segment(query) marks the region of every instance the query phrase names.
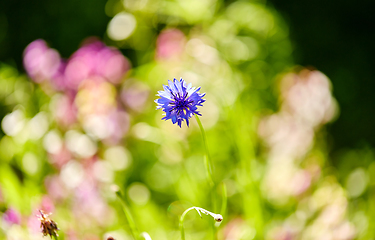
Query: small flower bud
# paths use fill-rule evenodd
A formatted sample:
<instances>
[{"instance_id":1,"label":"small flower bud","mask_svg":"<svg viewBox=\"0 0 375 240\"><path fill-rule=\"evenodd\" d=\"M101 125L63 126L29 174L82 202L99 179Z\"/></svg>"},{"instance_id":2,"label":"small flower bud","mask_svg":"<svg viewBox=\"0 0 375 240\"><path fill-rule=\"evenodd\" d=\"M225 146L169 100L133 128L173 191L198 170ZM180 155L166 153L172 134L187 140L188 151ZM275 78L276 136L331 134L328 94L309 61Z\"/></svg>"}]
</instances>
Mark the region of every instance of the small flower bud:
<instances>
[{"instance_id":1,"label":"small flower bud","mask_svg":"<svg viewBox=\"0 0 375 240\"><path fill-rule=\"evenodd\" d=\"M222 215L218 214L217 213L214 217L214 220L217 222L221 222L223 219Z\"/></svg>"}]
</instances>

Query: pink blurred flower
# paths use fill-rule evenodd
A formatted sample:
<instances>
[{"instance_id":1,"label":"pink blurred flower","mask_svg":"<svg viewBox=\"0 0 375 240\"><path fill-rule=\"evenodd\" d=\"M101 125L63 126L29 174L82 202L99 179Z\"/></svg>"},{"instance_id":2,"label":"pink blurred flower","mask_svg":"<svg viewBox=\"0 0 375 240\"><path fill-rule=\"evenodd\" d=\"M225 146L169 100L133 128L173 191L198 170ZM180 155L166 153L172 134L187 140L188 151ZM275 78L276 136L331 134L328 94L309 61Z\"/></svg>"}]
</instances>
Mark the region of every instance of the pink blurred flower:
<instances>
[{"instance_id":1,"label":"pink blurred flower","mask_svg":"<svg viewBox=\"0 0 375 240\"><path fill-rule=\"evenodd\" d=\"M78 89L80 83L91 76L93 72L95 65L95 60L97 53L101 47L99 43L95 43L97 44L92 44L84 46L77 50L70 58L65 69L65 79L67 86L73 89Z\"/></svg>"},{"instance_id":2,"label":"pink blurred flower","mask_svg":"<svg viewBox=\"0 0 375 240\"><path fill-rule=\"evenodd\" d=\"M130 118L129 114L124 111L118 110L116 110L110 114L109 119L110 125L112 126L113 130L111 134L105 141L108 144L114 145L118 143L124 136L128 131L130 127Z\"/></svg>"},{"instance_id":3,"label":"pink blurred flower","mask_svg":"<svg viewBox=\"0 0 375 240\"><path fill-rule=\"evenodd\" d=\"M307 125L290 115L284 112L280 112L280 113L269 116L261 120L258 131L259 134L264 140L267 144L270 150L270 159L281 159L281 160L298 158L304 156L311 147L313 140L314 135L314 131Z\"/></svg>"},{"instance_id":4,"label":"pink blurred flower","mask_svg":"<svg viewBox=\"0 0 375 240\"><path fill-rule=\"evenodd\" d=\"M93 219L98 223L103 225L107 224L108 216L108 206L104 200L101 196L94 181L90 179L85 179L75 190L75 199L73 205L73 211L77 218L83 221L87 221L92 222Z\"/></svg>"},{"instance_id":5,"label":"pink blurred flower","mask_svg":"<svg viewBox=\"0 0 375 240\"><path fill-rule=\"evenodd\" d=\"M116 109L111 112L107 114L93 114L86 116L83 120L83 127L86 133L93 137L102 140L107 144L114 144L118 143L118 141L122 139L128 130L130 125L130 120L129 115L125 112L119 109Z\"/></svg>"},{"instance_id":6,"label":"pink blurred flower","mask_svg":"<svg viewBox=\"0 0 375 240\"><path fill-rule=\"evenodd\" d=\"M248 239L252 239L255 235L256 233L255 229L250 226L246 221L241 218L237 218L239 217L233 219L229 222L226 225L222 230L222 234L221 234L224 238L226 240Z\"/></svg>"},{"instance_id":7,"label":"pink blurred flower","mask_svg":"<svg viewBox=\"0 0 375 240\"><path fill-rule=\"evenodd\" d=\"M9 208L3 215L3 219L6 223L10 225L15 224L20 224L21 222L21 217L19 213L19 212L12 208Z\"/></svg>"},{"instance_id":8,"label":"pink blurred flower","mask_svg":"<svg viewBox=\"0 0 375 240\"><path fill-rule=\"evenodd\" d=\"M61 201L65 199L69 196L69 194L68 190L65 185L61 180L61 178L57 175L53 175L55 176L50 176L46 177L45 182L44 181L47 190L48 196L54 201Z\"/></svg>"},{"instance_id":9,"label":"pink blurred flower","mask_svg":"<svg viewBox=\"0 0 375 240\"><path fill-rule=\"evenodd\" d=\"M72 155L70 151L69 151L65 145L55 154L53 153L49 154L51 162L59 169L61 169L68 161L72 159Z\"/></svg>"},{"instance_id":10,"label":"pink blurred flower","mask_svg":"<svg viewBox=\"0 0 375 240\"><path fill-rule=\"evenodd\" d=\"M97 236L93 234L86 234L88 235L84 237L84 240L99 240L101 239Z\"/></svg>"},{"instance_id":11,"label":"pink blurred flower","mask_svg":"<svg viewBox=\"0 0 375 240\"><path fill-rule=\"evenodd\" d=\"M331 89L329 79L322 73L318 71L312 71L305 69L298 73L290 73L283 78L281 88L284 99L283 107L290 112L296 117L300 118L305 122L313 127L330 121L335 116L337 105L336 107L335 101L331 94Z\"/></svg>"},{"instance_id":12,"label":"pink blurred flower","mask_svg":"<svg viewBox=\"0 0 375 240\"><path fill-rule=\"evenodd\" d=\"M52 200L49 196L43 196L42 199L40 206L39 210L40 209L42 209L46 212L53 212L55 208L54 202Z\"/></svg>"},{"instance_id":13,"label":"pink blurred flower","mask_svg":"<svg viewBox=\"0 0 375 240\"><path fill-rule=\"evenodd\" d=\"M57 122L58 123L63 126L66 127L70 126L76 122L77 114L77 109L75 104L74 101L75 96L72 94L63 94L65 95L57 96L56 99L55 104L53 107L53 114Z\"/></svg>"},{"instance_id":14,"label":"pink blurred flower","mask_svg":"<svg viewBox=\"0 0 375 240\"><path fill-rule=\"evenodd\" d=\"M169 59L180 55L183 53L186 40L185 36L180 30L176 29L169 29L161 32L157 39L156 48L156 58L159 59Z\"/></svg>"},{"instance_id":15,"label":"pink blurred flower","mask_svg":"<svg viewBox=\"0 0 375 240\"><path fill-rule=\"evenodd\" d=\"M64 91L68 90L68 88L65 79L65 72L66 66L67 64L65 59L61 60L59 67L55 73L53 78L52 79L51 83L54 89L55 89L58 91Z\"/></svg>"},{"instance_id":16,"label":"pink blurred flower","mask_svg":"<svg viewBox=\"0 0 375 240\"><path fill-rule=\"evenodd\" d=\"M299 195L303 193L309 188L311 184L312 178L309 172L305 170L300 170L296 173L295 173L291 181L291 186L292 194L297 195Z\"/></svg>"},{"instance_id":17,"label":"pink blurred flower","mask_svg":"<svg viewBox=\"0 0 375 240\"><path fill-rule=\"evenodd\" d=\"M276 227L270 231L267 237L268 239L277 240L291 240L296 239L294 235L291 230L284 226L279 226L277 227Z\"/></svg>"},{"instance_id":18,"label":"pink blurred flower","mask_svg":"<svg viewBox=\"0 0 375 240\"><path fill-rule=\"evenodd\" d=\"M115 48L108 47L103 43L97 40L92 41L92 42L85 44L72 55L67 63L65 70L65 80L68 87L72 89L77 89L84 80L90 78L99 76L114 84L120 83L123 76L130 68L130 62Z\"/></svg>"},{"instance_id":19,"label":"pink blurred flower","mask_svg":"<svg viewBox=\"0 0 375 240\"><path fill-rule=\"evenodd\" d=\"M37 234L41 234L40 222L37 216L40 214L36 209L28 218L27 223L27 225L29 232L36 235Z\"/></svg>"},{"instance_id":20,"label":"pink blurred flower","mask_svg":"<svg viewBox=\"0 0 375 240\"><path fill-rule=\"evenodd\" d=\"M67 240L80 240L80 238L78 236L77 232L76 232L72 229L68 230L67 230L65 234Z\"/></svg>"},{"instance_id":21,"label":"pink blurred flower","mask_svg":"<svg viewBox=\"0 0 375 240\"><path fill-rule=\"evenodd\" d=\"M79 49L66 61L61 59L59 54L56 50L49 48L44 40L38 39L28 45L25 50L23 62L26 70L29 75L35 82L40 83L47 80L51 83L52 87L59 91L73 90L77 90L81 83L88 78L101 77L114 84L120 83L124 74L132 67L127 58L125 58L119 50L107 46L97 39L89 38L80 49Z\"/></svg>"},{"instance_id":22,"label":"pink blurred flower","mask_svg":"<svg viewBox=\"0 0 375 240\"><path fill-rule=\"evenodd\" d=\"M26 48L24 52L24 56L23 60L24 66L28 74L35 82L39 83L47 80L51 80L57 72L59 68L61 63L61 59L59 54L56 50L49 48L44 40L39 39L30 43Z\"/></svg>"},{"instance_id":23,"label":"pink blurred flower","mask_svg":"<svg viewBox=\"0 0 375 240\"><path fill-rule=\"evenodd\" d=\"M121 95L121 99L124 104L128 107L137 112L141 112L144 108L147 102L150 92L150 91L147 86L137 82L133 83L129 86L125 86L122 90Z\"/></svg>"},{"instance_id":24,"label":"pink blurred flower","mask_svg":"<svg viewBox=\"0 0 375 240\"><path fill-rule=\"evenodd\" d=\"M113 48L106 47L101 50L98 54L96 65L96 72L98 75L103 77L113 84L117 84L121 82L123 76L130 68L130 62L117 50Z\"/></svg>"}]
</instances>

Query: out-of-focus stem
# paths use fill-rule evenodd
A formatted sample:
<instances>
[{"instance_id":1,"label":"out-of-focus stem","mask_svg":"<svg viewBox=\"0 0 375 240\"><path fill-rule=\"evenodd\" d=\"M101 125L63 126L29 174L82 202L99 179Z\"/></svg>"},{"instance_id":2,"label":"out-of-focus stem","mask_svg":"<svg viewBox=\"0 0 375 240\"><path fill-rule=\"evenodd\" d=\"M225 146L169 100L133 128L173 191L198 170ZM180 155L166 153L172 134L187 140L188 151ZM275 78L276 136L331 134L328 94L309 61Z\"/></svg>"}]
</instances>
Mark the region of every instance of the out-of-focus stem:
<instances>
[{"instance_id":1,"label":"out-of-focus stem","mask_svg":"<svg viewBox=\"0 0 375 240\"><path fill-rule=\"evenodd\" d=\"M147 232L142 232L140 236L146 240L152 240L150 236Z\"/></svg>"},{"instance_id":2,"label":"out-of-focus stem","mask_svg":"<svg viewBox=\"0 0 375 240\"><path fill-rule=\"evenodd\" d=\"M205 164L208 181L210 185L211 188L213 188L215 184L214 183L212 175L213 167L212 160L211 160L208 148L205 131L201 122L197 114L195 117L201 131L203 142L205 150Z\"/></svg>"},{"instance_id":3,"label":"out-of-focus stem","mask_svg":"<svg viewBox=\"0 0 375 240\"><path fill-rule=\"evenodd\" d=\"M205 150L205 155L204 160L208 182L210 187L211 204L211 207L215 210L213 211L217 211L217 199L215 191L215 184L213 180L213 163L209 153L206 135L205 131L198 115L194 115L201 131L202 138ZM213 240L217 239L217 231L216 227L212 224L213 232Z\"/></svg>"},{"instance_id":4,"label":"out-of-focus stem","mask_svg":"<svg viewBox=\"0 0 375 240\"><path fill-rule=\"evenodd\" d=\"M222 203L220 212L224 217L227 206L227 190L226 186L224 182L222 182Z\"/></svg>"},{"instance_id":5,"label":"out-of-focus stem","mask_svg":"<svg viewBox=\"0 0 375 240\"><path fill-rule=\"evenodd\" d=\"M121 201L123 208L123 210L124 212L133 236L135 240L139 239L139 233L136 227L136 225L129 208L124 197L118 189L116 192L116 194Z\"/></svg>"}]
</instances>

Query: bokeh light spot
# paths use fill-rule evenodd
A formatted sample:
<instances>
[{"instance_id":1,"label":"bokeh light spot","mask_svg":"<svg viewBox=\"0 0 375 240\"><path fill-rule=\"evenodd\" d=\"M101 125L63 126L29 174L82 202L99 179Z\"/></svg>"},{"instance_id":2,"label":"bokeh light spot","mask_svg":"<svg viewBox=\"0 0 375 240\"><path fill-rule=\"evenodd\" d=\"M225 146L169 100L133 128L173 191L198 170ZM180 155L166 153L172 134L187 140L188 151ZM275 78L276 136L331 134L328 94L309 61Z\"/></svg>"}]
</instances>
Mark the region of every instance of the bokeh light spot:
<instances>
[{"instance_id":1,"label":"bokeh light spot","mask_svg":"<svg viewBox=\"0 0 375 240\"><path fill-rule=\"evenodd\" d=\"M349 196L354 197L352 198L360 196L365 190L367 186L368 180L368 178L366 172L363 168L357 168L350 173L347 179L346 186L347 191Z\"/></svg>"},{"instance_id":2,"label":"bokeh light spot","mask_svg":"<svg viewBox=\"0 0 375 240\"><path fill-rule=\"evenodd\" d=\"M105 182L112 182L114 177L114 175L112 167L108 162L104 161L96 161L93 168L95 177L100 181Z\"/></svg>"},{"instance_id":3,"label":"bokeh light spot","mask_svg":"<svg viewBox=\"0 0 375 240\"><path fill-rule=\"evenodd\" d=\"M64 184L69 188L74 188L78 187L81 182L83 181L84 177L84 169L82 165L76 161L72 160L71 159L62 169L60 175L60 177Z\"/></svg>"},{"instance_id":4,"label":"bokeh light spot","mask_svg":"<svg viewBox=\"0 0 375 240\"><path fill-rule=\"evenodd\" d=\"M3 118L2 124L2 128L4 132L5 133L9 136L14 136L20 132L23 128L25 124L25 121L23 112L20 110L15 110L15 111L7 115Z\"/></svg>"},{"instance_id":5,"label":"bokeh light spot","mask_svg":"<svg viewBox=\"0 0 375 240\"><path fill-rule=\"evenodd\" d=\"M31 175L33 175L37 173L40 167L40 165L36 155L30 152L26 152L28 153L25 153L22 159L22 165L24 170Z\"/></svg>"},{"instance_id":6,"label":"bokeh light spot","mask_svg":"<svg viewBox=\"0 0 375 240\"><path fill-rule=\"evenodd\" d=\"M116 146L107 149L104 154L104 158L111 164L113 169L118 170L123 170L127 168L128 168L132 161L131 156L129 151L128 151L124 148L120 146Z\"/></svg>"},{"instance_id":7,"label":"bokeh light spot","mask_svg":"<svg viewBox=\"0 0 375 240\"><path fill-rule=\"evenodd\" d=\"M129 186L128 190L128 194L131 200L135 203L139 205L144 205L149 201L150 197L150 192L149 190L144 184L140 183L133 183Z\"/></svg>"},{"instance_id":8,"label":"bokeh light spot","mask_svg":"<svg viewBox=\"0 0 375 240\"><path fill-rule=\"evenodd\" d=\"M136 27L136 20L135 18L132 14L123 12L118 14L110 21L107 31L109 37L114 40L118 41L123 40L129 37L134 31Z\"/></svg>"}]
</instances>

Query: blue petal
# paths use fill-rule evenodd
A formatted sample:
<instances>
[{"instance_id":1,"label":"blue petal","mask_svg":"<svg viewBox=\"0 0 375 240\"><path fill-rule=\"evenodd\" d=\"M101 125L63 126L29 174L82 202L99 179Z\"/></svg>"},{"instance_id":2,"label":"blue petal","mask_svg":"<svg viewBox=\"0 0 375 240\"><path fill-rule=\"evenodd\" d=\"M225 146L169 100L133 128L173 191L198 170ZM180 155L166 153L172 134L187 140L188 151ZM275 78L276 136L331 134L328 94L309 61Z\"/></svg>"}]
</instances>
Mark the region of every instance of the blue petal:
<instances>
[{"instance_id":1,"label":"blue petal","mask_svg":"<svg viewBox=\"0 0 375 240\"><path fill-rule=\"evenodd\" d=\"M171 94L177 95L176 94L178 91L175 85L172 81L168 80L169 85L171 92Z\"/></svg>"},{"instance_id":2,"label":"blue petal","mask_svg":"<svg viewBox=\"0 0 375 240\"><path fill-rule=\"evenodd\" d=\"M177 121L177 115L175 114L171 116L171 119L174 125Z\"/></svg>"},{"instance_id":3,"label":"blue petal","mask_svg":"<svg viewBox=\"0 0 375 240\"><path fill-rule=\"evenodd\" d=\"M161 97L164 97L171 100L173 99L171 94L169 92L165 91L158 91L158 95Z\"/></svg>"},{"instance_id":4,"label":"blue petal","mask_svg":"<svg viewBox=\"0 0 375 240\"><path fill-rule=\"evenodd\" d=\"M176 79L174 79L174 84L176 87L178 91L179 95L180 96L182 97L184 95L181 82Z\"/></svg>"},{"instance_id":5,"label":"blue petal","mask_svg":"<svg viewBox=\"0 0 375 240\"><path fill-rule=\"evenodd\" d=\"M161 104L171 103L171 100L164 97L162 97L160 98L155 100L156 103Z\"/></svg>"}]
</instances>

